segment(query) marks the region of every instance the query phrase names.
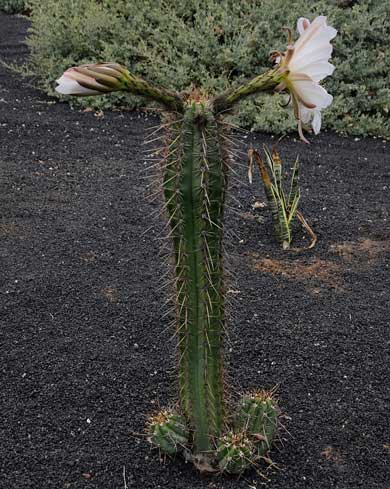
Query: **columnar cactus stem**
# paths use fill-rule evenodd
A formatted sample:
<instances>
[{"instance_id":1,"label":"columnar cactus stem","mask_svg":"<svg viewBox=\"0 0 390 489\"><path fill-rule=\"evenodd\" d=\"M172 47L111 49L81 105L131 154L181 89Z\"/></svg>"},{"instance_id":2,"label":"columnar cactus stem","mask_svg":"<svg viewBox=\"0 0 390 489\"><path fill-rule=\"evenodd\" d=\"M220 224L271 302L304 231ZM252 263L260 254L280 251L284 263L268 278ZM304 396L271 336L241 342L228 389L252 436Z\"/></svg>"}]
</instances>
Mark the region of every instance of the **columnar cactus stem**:
<instances>
[{"instance_id":1,"label":"columnar cactus stem","mask_svg":"<svg viewBox=\"0 0 390 489\"><path fill-rule=\"evenodd\" d=\"M183 121L177 123L171 133L172 141L168 148L164 174L164 192L174 243L176 262L179 349L180 402L194 430L194 453L210 452L214 447L214 439L222 430L224 407L222 373L222 335L224 319L222 253L222 222L226 181L226 169L220 151L218 125L211 110L203 103L191 101L185 111Z\"/></svg>"}]
</instances>

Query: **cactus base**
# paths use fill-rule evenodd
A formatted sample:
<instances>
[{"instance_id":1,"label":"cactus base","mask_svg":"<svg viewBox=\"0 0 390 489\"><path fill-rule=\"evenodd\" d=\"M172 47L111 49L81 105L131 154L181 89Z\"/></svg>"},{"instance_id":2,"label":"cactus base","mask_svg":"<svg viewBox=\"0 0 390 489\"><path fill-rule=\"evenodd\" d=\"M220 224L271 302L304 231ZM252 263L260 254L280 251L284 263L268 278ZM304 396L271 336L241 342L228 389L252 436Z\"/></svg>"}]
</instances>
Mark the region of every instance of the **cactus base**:
<instances>
[{"instance_id":1,"label":"cactus base","mask_svg":"<svg viewBox=\"0 0 390 489\"><path fill-rule=\"evenodd\" d=\"M192 462L198 471L206 474L217 473L235 475L241 474L253 465L261 458L269 460L268 455L277 434L279 409L273 392L261 390L244 394L239 401L233 423L222 436L215 439L210 450L206 452L198 453L194 441L193 433L188 428L186 417L174 411L165 410L152 417L148 423L149 441L153 446L165 454L172 455L179 453L188 461Z\"/></svg>"}]
</instances>

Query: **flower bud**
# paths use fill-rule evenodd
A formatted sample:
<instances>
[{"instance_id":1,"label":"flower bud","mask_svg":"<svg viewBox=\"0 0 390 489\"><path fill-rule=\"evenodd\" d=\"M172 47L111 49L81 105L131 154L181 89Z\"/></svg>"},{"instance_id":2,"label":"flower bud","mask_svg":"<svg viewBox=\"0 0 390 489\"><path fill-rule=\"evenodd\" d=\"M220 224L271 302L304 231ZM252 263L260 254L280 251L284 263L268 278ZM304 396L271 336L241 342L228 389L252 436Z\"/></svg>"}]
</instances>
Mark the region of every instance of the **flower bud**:
<instances>
[{"instance_id":1,"label":"flower bud","mask_svg":"<svg viewBox=\"0 0 390 489\"><path fill-rule=\"evenodd\" d=\"M70 68L64 72L62 76L57 81L58 85L56 88L56 92L66 95L82 96L101 95L114 91L125 90L130 79L130 73L123 67L116 63L99 63L95 64L88 64Z\"/></svg>"}]
</instances>

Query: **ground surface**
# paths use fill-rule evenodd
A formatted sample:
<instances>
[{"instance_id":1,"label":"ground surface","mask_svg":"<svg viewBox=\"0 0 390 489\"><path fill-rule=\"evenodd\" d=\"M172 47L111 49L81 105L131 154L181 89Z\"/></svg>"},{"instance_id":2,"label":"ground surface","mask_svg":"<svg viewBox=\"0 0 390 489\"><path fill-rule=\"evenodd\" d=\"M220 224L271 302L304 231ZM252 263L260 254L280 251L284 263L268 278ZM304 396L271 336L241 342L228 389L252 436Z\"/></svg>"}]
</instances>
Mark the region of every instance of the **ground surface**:
<instances>
[{"instance_id":1,"label":"ground surface","mask_svg":"<svg viewBox=\"0 0 390 489\"><path fill-rule=\"evenodd\" d=\"M158 289L158 280L164 269L159 256L159 226L143 235L157 206L145 199L143 134L158 120L135 113L107 113L99 118L95 114L76 111L41 94L2 66L0 70L0 281L1 377L0 487L6 489L78 488L124 489L123 470L125 466L127 487L172 489L262 487L273 489L385 489L389 487L390 423L389 354L390 172L389 143L372 139L353 140L323 133L308 148L288 137L280 145L283 156L291 162L300 151L302 163L302 211L317 232L320 241L314 251L282 253L274 243L267 209L252 209L254 201L265 201L258 177L251 188L245 184L245 168L238 168L243 183L234 182L230 191L239 200L238 213L228 212L227 225L236 235L227 239L230 265L238 279L228 294L235 297L234 315L229 324L230 340L227 364L232 390L279 385L280 404L289 417L286 421L290 434L272 455L280 470L270 473L268 484L252 470L243 479L200 479L191 466L180 461L163 463L135 433L143 433L145 415L175 399L172 331L165 330L168 319L160 319L165 292ZM26 21L0 14L0 56L7 61L21 61L25 55ZM271 138L260 134L254 138L257 147Z\"/></svg>"}]
</instances>

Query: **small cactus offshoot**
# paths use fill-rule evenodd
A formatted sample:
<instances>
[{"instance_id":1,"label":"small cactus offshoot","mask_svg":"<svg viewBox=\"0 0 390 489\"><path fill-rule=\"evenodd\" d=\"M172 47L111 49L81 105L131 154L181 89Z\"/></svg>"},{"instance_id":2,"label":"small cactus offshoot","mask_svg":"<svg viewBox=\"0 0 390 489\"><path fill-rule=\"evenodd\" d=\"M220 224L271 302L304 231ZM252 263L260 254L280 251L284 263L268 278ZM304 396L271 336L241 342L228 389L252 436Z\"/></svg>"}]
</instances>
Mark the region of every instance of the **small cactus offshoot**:
<instances>
[{"instance_id":1,"label":"small cactus offshoot","mask_svg":"<svg viewBox=\"0 0 390 489\"><path fill-rule=\"evenodd\" d=\"M181 451L188 444L189 438L189 433L185 418L173 411L167 410L163 410L156 415L150 418L148 427L149 435L149 440L151 444L160 449L162 453L166 454L173 455Z\"/></svg>"},{"instance_id":2,"label":"small cactus offshoot","mask_svg":"<svg viewBox=\"0 0 390 489\"><path fill-rule=\"evenodd\" d=\"M244 395L240 401L237 416L236 429L246 433L256 447L257 455L261 457L267 454L270 449L278 427L278 410L277 403L271 392L264 391L260 391Z\"/></svg>"},{"instance_id":3,"label":"small cactus offshoot","mask_svg":"<svg viewBox=\"0 0 390 489\"><path fill-rule=\"evenodd\" d=\"M255 445L249 438L245 432L229 432L220 438L217 448L217 459L219 468L221 472L225 472L231 474L240 474L245 471L248 467L254 463L255 459Z\"/></svg>"},{"instance_id":4,"label":"small cactus offshoot","mask_svg":"<svg viewBox=\"0 0 390 489\"><path fill-rule=\"evenodd\" d=\"M311 237L311 242L308 248L312 248L315 244L317 239L316 236L302 215L298 210L298 206L300 199L300 190L298 185L299 171L299 161L298 156L295 161L288 194L285 193L282 174L282 162L278 153L274 148L271 152L265 145L263 148L266 156L267 167L257 150L249 150L250 178L253 165L253 159L255 159L264 185L266 195L271 211L275 237L285 250L290 248L292 240L292 225L295 217L298 219Z\"/></svg>"}]
</instances>

